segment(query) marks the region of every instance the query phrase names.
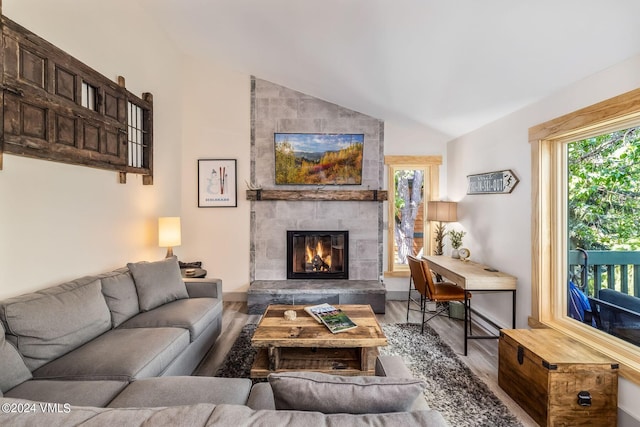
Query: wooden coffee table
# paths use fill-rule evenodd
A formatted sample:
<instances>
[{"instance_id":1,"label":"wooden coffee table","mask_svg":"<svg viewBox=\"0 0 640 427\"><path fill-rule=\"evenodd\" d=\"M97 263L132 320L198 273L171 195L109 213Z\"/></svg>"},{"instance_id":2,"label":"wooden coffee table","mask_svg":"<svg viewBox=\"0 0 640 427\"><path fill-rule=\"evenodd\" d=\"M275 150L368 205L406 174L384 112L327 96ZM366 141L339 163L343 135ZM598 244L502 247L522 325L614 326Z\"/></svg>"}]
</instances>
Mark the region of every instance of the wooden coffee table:
<instances>
[{"instance_id":1,"label":"wooden coffee table","mask_svg":"<svg viewBox=\"0 0 640 427\"><path fill-rule=\"evenodd\" d=\"M292 371L311 371L344 375L375 375L375 362L378 351L377 347L387 345L387 340L370 305L335 305L342 310L359 326L353 329L335 334L331 333L326 326L320 324L304 311L304 305L270 305L265 312L251 340L252 346L258 348L258 353L251 370L251 378L264 378L270 373ZM295 310L297 315L296 320L288 321L283 318L285 310Z\"/></svg>"}]
</instances>

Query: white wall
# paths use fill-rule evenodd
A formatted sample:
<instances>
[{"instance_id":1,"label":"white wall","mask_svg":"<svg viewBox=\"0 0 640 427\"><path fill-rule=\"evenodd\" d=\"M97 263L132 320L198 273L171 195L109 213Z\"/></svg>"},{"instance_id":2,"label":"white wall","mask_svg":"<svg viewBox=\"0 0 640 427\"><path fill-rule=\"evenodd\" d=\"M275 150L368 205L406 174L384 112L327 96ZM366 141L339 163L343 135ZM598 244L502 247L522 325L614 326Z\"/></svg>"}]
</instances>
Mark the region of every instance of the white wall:
<instances>
[{"instance_id":1,"label":"white wall","mask_svg":"<svg viewBox=\"0 0 640 427\"><path fill-rule=\"evenodd\" d=\"M530 147L528 141L528 128L559 116L640 87L640 55L617 65L576 83L555 94L491 124L449 143L448 148L448 193L452 200L459 201L460 226L468 232L463 244L471 250L473 259L518 276L518 327L527 328L527 318L531 313L531 182ZM487 172L511 168L521 181L510 195L466 195L466 175L476 173ZM503 325L510 326L510 305L508 299L474 295L473 305ZM640 409L637 404L640 388L621 378L619 407L634 417L640 419Z\"/></svg>"},{"instance_id":2,"label":"white wall","mask_svg":"<svg viewBox=\"0 0 640 427\"><path fill-rule=\"evenodd\" d=\"M223 289L227 299L238 299L238 292L246 293L249 283L250 202L246 200L246 182L250 181L250 76L232 71L218 65L191 58L185 61L184 78L185 82L183 111L182 154L182 212L183 246L174 251L181 261L202 261L210 276L223 279ZM237 159L237 190L238 208L198 208L197 197L197 159Z\"/></svg>"},{"instance_id":3,"label":"white wall","mask_svg":"<svg viewBox=\"0 0 640 427\"><path fill-rule=\"evenodd\" d=\"M403 120L392 119L385 120L384 155L401 155L414 156L441 155L444 161L440 169L439 185L440 199L445 200L451 199L447 196L447 145L448 137L423 125L413 122ZM405 298L408 287L408 278L384 277L384 283L390 298ZM388 206L385 202L384 213L384 223L385 231L383 235L385 253L383 255L383 270L388 272L388 256L386 251L388 239ZM384 177L386 189L392 189L387 181L389 170L385 167Z\"/></svg>"},{"instance_id":4,"label":"white wall","mask_svg":"<svg viewBox=\"0 0 640 427\"><path fill-rule=\"evenodd\" d=\"M127 185L118 184L116 172L32 159L4 154L4 167L0 174L0 299L58 283L62 281L123 266L129 261L163 258L165 250L157 247L157 216L179 215L181 186L179 168L182 101L180 61L177 51L158 29L148 24L144 11L123 0L105 2L93 1L4 0L1 8L4 15L59 47L109 78L125 77L128 89L134 93L150 92L154 95L155 141L155 177L153 186L142 186L141 177L129 174ZM115 13L126 7L129 14ZM129 43L136 36L140 41L134 44Z\"/></svg>"}]
</instances>

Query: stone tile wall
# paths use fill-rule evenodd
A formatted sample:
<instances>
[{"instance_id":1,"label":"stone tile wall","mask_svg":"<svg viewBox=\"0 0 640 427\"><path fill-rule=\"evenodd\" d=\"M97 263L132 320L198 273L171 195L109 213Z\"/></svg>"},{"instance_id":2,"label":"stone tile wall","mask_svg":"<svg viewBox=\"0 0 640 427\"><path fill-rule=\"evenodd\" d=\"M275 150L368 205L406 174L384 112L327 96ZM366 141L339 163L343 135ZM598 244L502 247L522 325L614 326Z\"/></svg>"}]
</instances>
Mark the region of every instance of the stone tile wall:
<instances>
[{"instance_id":1,"label":"stone tile wall","mask_svg":"<svg viewBox=\"0 0 640 427\"><path fill-rule=\"evenodd\" d=\"M383 204L378 202L326 201L322 202L306 201L253 201L251 205L251 280L286 280L286 230L349 230L349 278L355 280L377 280L382 273L382 246ZM274 133L288 132L297 133L361 133L365 135L362 185L344 186L335 186L336 190L371 189L383 189L383 122L379 120L263 80L252 78L251 169L251 181L265 189L301 189L301 186L275 186L275 176ZM323 190L331 190L334 186L324 186Z\"/></svg>"}]
</instances>

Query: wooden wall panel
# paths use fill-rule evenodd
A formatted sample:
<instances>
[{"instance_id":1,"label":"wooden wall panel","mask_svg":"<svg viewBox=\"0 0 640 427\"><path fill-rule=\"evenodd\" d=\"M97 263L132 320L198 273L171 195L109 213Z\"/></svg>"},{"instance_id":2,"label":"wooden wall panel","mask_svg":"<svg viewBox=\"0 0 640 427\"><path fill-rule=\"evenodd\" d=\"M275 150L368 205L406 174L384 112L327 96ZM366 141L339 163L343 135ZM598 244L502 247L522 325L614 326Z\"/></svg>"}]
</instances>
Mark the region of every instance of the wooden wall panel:
<instances>
[{"instance_id":1,"label":"wooden wall panel","mask_svg":"<svg viewBox=\"0 0 640 427\"><path fill-rule=\"evenodd\" d=\"M132 94L122 85L107 78L48 42L2 15L2 44L1 48L3 101L0 106L2 128L0 143L0 170L3 151L8 153L100 168L145 175L144 183L152 183L152 149L148 149L143 167L128 167L127 120L127 102L131 101L143 108L149 132L145 136L145 143L152 148L152 117L153 107L151 94L144 94L142 99ZM95 108L82 107L82 89L83 81L95 88Z\"/></svg>"}]
</instances>

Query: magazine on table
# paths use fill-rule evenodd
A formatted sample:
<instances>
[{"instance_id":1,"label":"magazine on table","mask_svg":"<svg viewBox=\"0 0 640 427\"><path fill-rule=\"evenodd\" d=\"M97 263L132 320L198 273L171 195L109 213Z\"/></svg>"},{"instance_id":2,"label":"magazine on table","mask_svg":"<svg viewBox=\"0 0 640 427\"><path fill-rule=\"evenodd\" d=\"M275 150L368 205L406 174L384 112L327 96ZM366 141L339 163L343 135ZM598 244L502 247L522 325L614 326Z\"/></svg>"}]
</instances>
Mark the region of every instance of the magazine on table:
<instances>
[{"instance_id":1,"label":"magazine on table","mask_svg":"<svg viewBox=\"0 0 640 427\"><path fill-rule=\"evenodd\" d=\"M342 310L338 309L331 305L326 303L313 306L305 307L304 310L312 316L318 323L322 323L333 333L343 332L357 327L357 326Z\"/></svg>"}]
</instances>

